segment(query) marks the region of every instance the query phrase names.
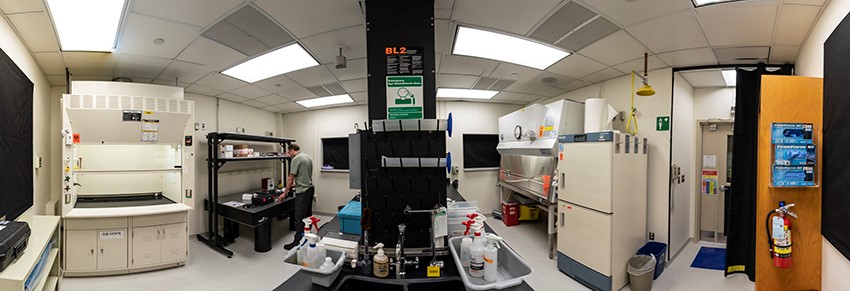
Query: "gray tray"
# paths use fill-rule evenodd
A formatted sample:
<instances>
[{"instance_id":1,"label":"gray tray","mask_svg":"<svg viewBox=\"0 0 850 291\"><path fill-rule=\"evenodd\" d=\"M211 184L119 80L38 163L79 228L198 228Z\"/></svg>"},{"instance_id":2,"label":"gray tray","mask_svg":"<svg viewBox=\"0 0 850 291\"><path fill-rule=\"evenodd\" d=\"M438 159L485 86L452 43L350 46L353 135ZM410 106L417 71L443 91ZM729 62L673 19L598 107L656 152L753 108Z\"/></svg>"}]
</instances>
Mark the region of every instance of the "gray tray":
<instances>
[{"instance_id":1,"label":"gray tray","mask_svg":"<svg viewBox=\"0 0 850 291\"><path fill-rule=\"evenodd\" d=\"M292 248L287 254L284 259L284 263L295 266L304 271L310 276L313 283L321 286L328 287L332 284L340 272L345 259L345 252L329 249L326 250L326 255L332 259L335 263L334 267L329 271L323 272L318 269L304 267L297 264L297 248Z\"/></svg>"},{"instance_id":2,"label":"gray tray","mask_svg":"<svg viewBox=\"0 0 850 291\"><path fill-rule=\"evenodd\" d=\"M455 262L458 267L461 278L468 289L477 290L503 289L521 284L525 278L533 272L532 267L510 248L504 242L500 242L501 247L498 251L498 269L497 280L493 282L489 282L481 278L476 278L469 275L467 269L462 267L459 255L460 251L460 244L463 237L453 237L449 241L449 245Z\"/></svg>"}]
</instances>

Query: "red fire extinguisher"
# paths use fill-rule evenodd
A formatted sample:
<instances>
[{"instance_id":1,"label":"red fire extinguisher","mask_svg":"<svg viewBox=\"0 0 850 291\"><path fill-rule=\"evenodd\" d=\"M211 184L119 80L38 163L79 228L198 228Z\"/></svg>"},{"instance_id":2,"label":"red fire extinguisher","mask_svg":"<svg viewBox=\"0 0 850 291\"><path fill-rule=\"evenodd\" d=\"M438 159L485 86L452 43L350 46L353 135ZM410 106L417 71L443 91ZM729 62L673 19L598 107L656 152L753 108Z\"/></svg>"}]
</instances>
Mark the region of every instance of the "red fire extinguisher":
<instances>
[{"instance_id":1,"label":"red fire extinguisher","mask_svg":"<svg viewBox=\"0 0 850 291\"><path fill-rule=\"evenodd\" d=\"M788 209L796 204L785 204L785 201L779 201L779 208L768 213L766 224L767 224L768 240L770 247L771 256L775 267L780 268L789 268L793 265L792 256L791 222L788 216L796 217L798 216Z\"/></svg>"}]
</instances>

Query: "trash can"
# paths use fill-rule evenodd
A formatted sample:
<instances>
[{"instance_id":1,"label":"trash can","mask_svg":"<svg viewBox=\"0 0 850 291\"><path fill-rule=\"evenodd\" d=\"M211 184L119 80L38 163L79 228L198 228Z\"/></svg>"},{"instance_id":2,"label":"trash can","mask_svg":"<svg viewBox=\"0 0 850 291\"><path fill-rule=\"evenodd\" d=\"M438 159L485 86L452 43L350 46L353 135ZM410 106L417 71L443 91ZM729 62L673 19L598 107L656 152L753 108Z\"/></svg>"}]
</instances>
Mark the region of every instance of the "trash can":
<instances>
[{"instance_id":1,"label":"trash can","mask_svg":"<svg viewBox=\"0 0 850 291\"><path fill-rule=\"evenodd\" d=\"M651 255L655 257L657 261L654 273L653 279L657 279L664 270L665 265L664 265L666 254L667 245L664 243L649 241L637 251L637 254L647 255Z\"/></svg>"},{"instance_id":2,"label":"trash can","mask_svg":"<svg viewBox=\"0 0 850 291\"><path fill-rule=\"evenodd\" d=\"M653 278L656 262L655 256L638 254L629 259L627 265L627 271L629 275L629 284L632 291L648 291L652 290Z\"/></svg>"}]
</instances>

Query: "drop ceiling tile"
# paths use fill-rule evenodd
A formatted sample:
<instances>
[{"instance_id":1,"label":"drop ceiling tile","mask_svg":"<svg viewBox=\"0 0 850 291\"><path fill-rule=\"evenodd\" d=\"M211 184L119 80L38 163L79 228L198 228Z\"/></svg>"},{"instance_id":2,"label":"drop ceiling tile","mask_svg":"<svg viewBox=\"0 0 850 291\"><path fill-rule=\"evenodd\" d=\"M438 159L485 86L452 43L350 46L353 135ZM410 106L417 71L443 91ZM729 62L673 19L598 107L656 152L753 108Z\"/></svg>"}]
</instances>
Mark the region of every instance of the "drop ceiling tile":
<instances>
[{"instance_id":1,"label":"drop ceiling tile","mask_svg":"<svg viewBox=\"0 0 850 291\"><path fill-rule=\"evenodd\" d=\"M231 91L229 92L249 99L254 99L271 94L271 92L253 85L247 85Z\"/></svg>"},{"instance_id":2,"label":"drop ceiling tile","mask_svg":"<svg viewBox=\"0 0 850 291\"><path fill-rule=\"evenodd\" d=\"M715 48L712 49L715 57L718 63L723 64L750 63L767 62L769 55L769 46L757 46L755 47L737 47Z\"/></svg>"},{"instance_id":3,"label":"drop ceiling tile","mask_svg":"<svg viewBox=\"0 0 850 291\"><path fill-rule=\"evenodd\" d=\"M273 108L273 107L267 104L253 100L250 100L240 103L246 105L260 109L265 110L270 107Z\"/></svg>"},{"instance_id":4,"label":"drop ceiling tile","mask_svg":"<svg viewBox=\"0 0 850 291\"><path fill-rule=\"evenodd\" d=\"M686 72L682 72L681 75L684 78L690 83L692 87L696 88L713 87L726 87L726 83L724 79L720 70L707 70L709 71Z\"/></svg>"},{"instance_id":5,"label":"drop ceiling tile","mask_svg":"<svg viewBox=\"0 0 850 291\"><path fill-rule=\"evenodd\" d=\"M608 68L592 74L581 79L590 83L598 83L604 81L621 76L625 74L617 70L610 68Z\"/></svg>"},{"instance_id":6,"label":"drop ceiling tile","mask_svg":"<svg viewBox=\"0 0 850 291\"><path fill-rule=\"evenodd\" d=\"M316 66L307 68L285 74L288 77L302 86L307 87L322 85L323 84L337 81L336 77L329 71L327 67L323 66Z\"/></svg>"},{"instance_id":7,"label":"drop ceiling tile","mask_svg":"<svg viewBox=\"0 0 850 291\"><path fill-rule=\"evenodd\" d=\"M190 84L195 82L212 72L205 66L188 62L179 61L175 60L168 65L157 77L157 79L165 80L173 85L175 80L181 82Z\"/></svg>"},{"instance_id":8,"label":"drop ceiling tile","mask_svg":"<svg viewBox=\"0 0 850 291\"><path fill-rule=\"evenodd\" d=\"M612 67L624 73L628 74L633 70L636 72L643 72L644 68L644 59L643 57L636 59L619 64ZM666 63L656 56L654 55L649 55L647 65L649 71L661 68L668 67Z\"/></svg>"},{"instance_id":9,"label":"drop ceiling tile","mask_svg":"<svg viewBox=\"0 0 850 291\"><path fill-rule=\"evenodd\" d=\"M627 33L623 29L586 47L579 51L580 54L610 66L617 64L643 56L643 54L646 50L643 46Z\"/></svg>"},{"instance_id":10,"label":"drop ceiling tile","mask_svg":"<svg viewBox=\"0 0 850 291\"><path fill-rule=\"evenodd\" d=\"M494 96L492 99L499 100L512 101L527 102L531 102L541 97L533 95L516 92L502 91Z\"/></svg>"},{"instance_id":11,"label":"drop ceiling tile","mask_svg":"<svg viewBox=\"0 0 850 291\"><path fill-rule=\"evenodd\" d=\"M694 14L690 9L684 11L638 23L626 28L628 32L652 51L657 52L662 52L685 49L700 47L704 47L708 45L696 21Z\"/></svg>"},{"instance_id":12,"label":"drop ceiling tile","mask_svg":"<svg viewBox=\"0 0 850 291\"><path fill-rule=\"evenodd\" d=\"M292 90L286 91L278 94L290 100L297 101L314 98L319 97L305 88L298 88Z\"/></svg>"},{"instance_id":13,"label":"drop ceiling tile","mask_svg":"<svg viewBox=\"0 0 850 291\"><path fill-rule=\"evenodd\" d=\"M769 63L788 63L793 64L796 60L799 48L798 46L773 46L770 51L770 56Z\"/></svg>"},{"instance_id":14,"label":"drop ceiling tile","mask_svg":"<svg viewBox=\"0 0 850 291\"><path fill-rule=\"evenodd\" d=\"M222 93L222 92L223 91L212 88L201 85L195 84L193 84L185 88L185 92L193 93L202 95L211 96L216 96Z\"/></svg>"},{"instance_id":15,"label":"drop ceiling tile","mask_svg":"<svg viewBox=\"0 0 850 291\"><path fill-rule=\"evenodd\" d=\"M529 37L546 43L554 43L558 40L577 28L584 23L597 16L597 14L583 6L575 2L566 2L566 4L560 7L535 28Z\"/></svg>"},{"instance_id":16,"label":"drop ceiling tile","mask_svg":"<svg viewBox=\"0 0 850 291\"><path fill-rule=\"evenodd\" d=\"M452 11L451 9L443 9L435 8L434 16L436 20L443 20L450 19L450 18Z\"/></svg>"},{"instance_id":17,"label":"drop ceiling tile","mask_svg":"<svg viewBox=\"0 0 850 291\"><path fill-rule=\"evenodd\" d=\"M272 95L269 95L254 99L254 100L267 104L272 105L283 104L281 103L291 102L290 100L281 96L274 94L270 94Z\"/></svg>"},{"instance_id":18,"label":"drop ceiling tile","mask_svg":"<svg viewBox=\"0 0 850 291\"><path fill-rule=\"evenodd\" d=\"M437 87L442 88L471 88L476 81L478 80L479 76L461 75L444 74L440 74L437 78Z\"/></svg>"},{"instance_id":19,"label":"drop ceiling tile","mask_svg":"<svg viewBox=\"0 0 850 291\"><path fill-rule=\"evenodd\" d=\"M153 79L168 66L171 61L172 60L152 57L122 54L119 58L114 75L117 77L146 78Z\"/></svg>"},{"instance_id":20,"label":"drop ceiling tile","mask_svg":"<svg viewBox=\"0 0 850 291\"><path fill-rule=\"evenodd\" d=\"M195 41L184 50L176 59L205 65L211 70L219 71L226 67L230 67L247 58L247 56L221 44L203 37L198 37Z\"/></svg>"},{"instance_id":21,"label":"drop ceiling tile","mask_svg":"<svg viewBox=\"0 0 850 291\"><path fill-rule=\"evenodd\" d=\"M584 0L588 5L595 8L602 14L607 16L625 27L635 23L668 14L677 11L693 8L691 1L650 0L634 1L589 0Z\"/></svg>"},{"instance_id":22,"label":"drop ceiling tile","mask_svg":"<svg viewBox=\"0 0 850 291\"><path fill-rule=\"evenodd\" d=\"M191 85L191 83L187 83L181 82L177 83L176 84L174 79L168 79L158 78L150 82L153 84L176 87L185 88Z\"/></svg>"},{"instance_id":23,"label":"drop ceiling tile","mask_svg":"<svg viewBox=\"0 0 850 291\"><path fill-rule=\"evenodd\" d=\"M620 30L620 27L603 17L597 17L566 36L554 45L573 51L579 51L591 44L596 42L603 38L612 34Z\"/></svg>"},{"instance_id":24,"label":"drop ceiling tile","mask_svg":"<svg viewBox=\"0 0 850 291\"><path fill-rule=\"evenodd\" d=\"M589 85L591 84L581 80L575 80L571 82L561 86L559 87L568 91L572 91Z\"/></svg>"},{"instance_id":25,"label":"drop ceiling tile","mask_svg":"<svg viewBox=\"0 0 850 291\"><path fill-rule=\"evenodd\" d=\"M512 80L520 83L524 83L528 82L536 77L543 72L539 70L532 68L514 64L508 63L500 63L493 71L489 76L490 77L501 79Z\"/></svg>"},{"instance_id":26,"label":"drop ceiling tile","mask_svg":"<svg viewBox=\"0 0 850 291\"><path fill-rule=\"evenodd\" d=\"M150 56L173 59L195 39L201 31L201 27L156 18L137 13L130 13L119 39L118 48L121 52L136 55ZM162 38L166 42L158 45L153 42L158 38Z\"/></svg>"},{"instance_id":27,"label":"drop ceiling tile","mask_svg":"<svg viewBox=\"0 0 850 291\"><path fill-rule=\"evenodd\" d=\"M32 12L39 12L45 10L44 1L20 0L0 0L0 9L3 13L7 15L19 13Z\"/></svg>"},{"instance_id":28,"label":"drop ceiling tile","mask_svg":"<svg viewBox=\"0 0 850 291\"><path fill-rule=\"evenodd\" d=\"M450 20L435 20L435 53L443 53L447 54L451 53L451 48L453 41L455 30L454 32L455 26L450 24Z\"/></svg>"},{"instance_id":29,"label":"drop ceiling tile","mask_svg":"<svg viewBox=\"0 0 850 291\"><path fill-rule=\"evenodd\" d=\"M112 75L73 75L71 79L72 83L74 81L110 81L113 79Z\"/></svg>"},{"instance_id":30,"label":"drop ceiling tile","mask_svg":"<svg viewBox=\"0 0 850 291\"><path fill-rule=\"evenodd\" d=\"M59 45L55 35L53 27L50 20L45 12L35 12L33 13L27 13L8 15L9 20L15 28L31 52L54 52L59 51Z\"/></svg>"},{"instance_id":31,"label":"drop ceiling tile","mask_svg":"<svg viewBox=\"0 0 850 291\"><path fill-rule=\"evenodd\" d=\"M114 67L117 61L117 55L110 53L88 52L63 52L62 55L66 65L69 69L71 74L84 75L112 75L114 71Z\"/></svg>"},{"instance_id":32,"label":"drop ceiling tile","mask_svg":"<svg viewBox=\"0 0 850 291\"><path fill-rule=\"evenodd\" d=\"M443 58L443 54L435 54L435 69L436 73L440 73L441 71L441 63Z\"/></svg>"},{"instance_id":33,"label":"drop ceiling tile","mask_svg":"<svg viewBox=\"0 0 850 291\"><path fill-rule=\"evenodd\" d=\"M718 63L711 49L707 48L700 48L698 49L693 49L670 52L659 54L658 57L673 68L677 68L694 66L705 65L717 65Z\"/></svg>"},{"instance_id":34,"label":"drop ceiling tile","mask_svg":"<svg viewBox=\"0 0 850 291\"><path fill-rule=\"evenodd\" d=\"M608 66L588 58L579 54L572 54L549 67L546 71L555 73L573 78L580 78L603 69Z\"/></svg>"},{"instance_id":35,"label":"drop ceiling tile","mask_svg":"<svg viewBox=\"0 0 850 291\"><path fill-rule=\"evenodd\" d=\"M367 101L368 99L368 93L366 92L359 92L355 93L351 93L349 94L354 101Z\"/></svg>"},{"instance_id":36,"label":"drop ceiling tile","mask_svg":"<svg viewBox=\"0 0 850 291\"><path fill-rule=\"evenodd\" d=\"M334 63L336 58L339 54L339 51L334 49L337 45L342 45L347 48L343 53L349 60L356 59L366 58L366 34L365 27L361 25L359 26L351 27L338 30L332 31L301 39L302 44L323 64Z\"/></svg>"},{"instance_id":37,"label":"drop ceiling tile","mask_svg":"<svg viewBox=\"0 0 850 291\"><path fill-rule=\"evenodd\" d=\"M440 70L441 73L455 74L470 75L489 75L500 62L487 59L447 54L442 58Z\"/></svg>"},{"instance_id":38,"label":"drop ceiling tile","mask_svg":"<svg viewBox=\"0 0 850 291\"><path fill-rule=\"evenodd\" d=\"M214 21L243 3L243 0L182 0L178 1L168 0L134 0L133 3L132 11L165 19L189 24L200 27L206 27Z\"/></svg>"},{"instance_id":39,"label":"drop ceiling tile","mask_svg":"<svg viewBox=\"0 0 850 291\"><path fill-rule=\"evenodd\" d=\"M238 103L244 102L249 100L250 99L227 92L220 94L215 97L219 98Z\"/></svg>"},{"instance_id":40,"label":"drop ceiling tile","mask_svg":"<svg viewBox=\"0 0 850 291\"><path fill-rule=\"evenodd\" d=\"M349 80L363 78L367 76L367 59L363 58L364 59L351 60L350 58L347 62L347 67L342 69L337 69L334 64L328 65L327 67L330 72L339 80Z\"/></svg>"},{"instance_id":41,"label":"drop ceiling tile","mask_svg":"<svg viewBox=\"0 0 850 291\"><path fill-rule=\"evenodd\" d=\"M366 92L368 89L368 79L364 78L362 79L342 81L341 84L345 91L350 93L357 92Z\"/></svg>"},{"instance_id":42,"label":"drop ceiling tile","mask_svg":"<svg viewBox=\"0 0 850 291\"><path fill-rule=\"evenodd\" d=\"M66 77L63 75L50 75L46 76L49 82L52 86L65 86L66 84Z\"/></svg>"},{"instance_id":43,"label":"drop ceiling tile","mask_svg":"<svg viewBox=\"0 0 850 291\"><path fill-rule=\"evenodd\" d=\"M490 28L519 35L525 35L553 9L562 1L556 0L522 1L506 0L463 0L455 3L452 15L453 20L462 23L466 23Z\"/></svg>"},{"instance_id":44,"label":"drop ceiling tile","mask_svg":"<svg viewBox=\"0 0 850 291\"><path fill-rule=\"evenodd\" d=\"M196 84L205 86L221 91L225 92L230 91L243 86L247 85L247 83L237 79L218 73L212 73L197 81Z\"/></svg>"},{"instance_id":45,"label":"drop ceiling tile","mask_svg":"<svg viewBox=\"0 0 850 291\"><path fill-rule=\"evenodd\" d=\"M697 9L698 20L711 46L765 45L770 45L776 16L777 6L773 5L713 5Z\"/></svg>"},{"instance_id":46,"label":"drop ceiling tile","mask_svg":"<svg viewBox=\"0 0 850 291\"><path fill-rule=\"evenodd\" d=\"M309 1L293 0L260 0L253 3L262 10L263 10L271 16L298 38L302 38L337 29L347 27L363 24L365 18L362 14L358 1L318 0Z\"/></svg>"},{"instance_id":47,"label":"drop ceiling tile","mask_svg":"<svg viewBox=\"0 0 850 291\"><path fill-rule=\"evenodd\" d=\"M801 45L813 24L821 8L816 6L783 5L777 23L777 28L773 43L775 45Z\"/></svg>"},{"instance_id":48,"label":"drop ceiling tile","mask_svg":"<svg viewBox=\"0 0 850 291\"><path fill-rule=\"evenodd\" d=\"M284 75L279 75L253 83L253 85L273 93L278 93L303 87Z\"/></svg>"},{"instance_id":49,"label":"drop ceiling tile","mask_svg":"<svg viewBox=\"0 0 850 291\"><path fill-rule=\"evenodd\" d=\"M785 0L784 3L789 4L797 4L810 5L823 6L826 1L827 0Z\"/></svg>"},{"instance_id":50,"label":"drop ceiling tile","mask_svg":"<svg viewBox=\"0 0 850 291\"><path fill-rule=\"evenodd\" d=\"M273 107L275 107L283 111L297 109L305 108L304 107L294 102L288 102L286 103L278 104Z\"/></svg>"},{"instance_id":51,"label":"drop ceiling tile","mask_svg":"<svg viewBox=\"0 0 850 291\"><path fill-rule=\"evenodd\" d=\"M36 60L42 70L43 74L48 75L65 75L65 67L64 62L60 53L56 52L45 52L43 53L33 53Z\"/></svg>"}]
</instances>

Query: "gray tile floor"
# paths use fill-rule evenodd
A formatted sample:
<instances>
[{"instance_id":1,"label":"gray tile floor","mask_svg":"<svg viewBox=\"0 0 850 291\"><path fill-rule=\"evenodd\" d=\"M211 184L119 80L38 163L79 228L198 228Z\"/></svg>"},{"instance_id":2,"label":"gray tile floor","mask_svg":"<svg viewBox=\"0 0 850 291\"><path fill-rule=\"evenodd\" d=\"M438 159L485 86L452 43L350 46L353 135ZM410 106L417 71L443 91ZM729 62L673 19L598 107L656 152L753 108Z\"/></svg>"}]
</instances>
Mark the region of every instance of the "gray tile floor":
<instances>
[{"instance_id":1,"label":"gray tile floor","mask_svg":"<svg viewBox=\"0 0 850 291\"><path fill-rule=\"evenodd\" d=\"M257 253L253 251L252 234L250 230L244 231L239 241L229 247L235 254L230 260L202 244L193 237L190 241L190 259L186 266L177 268L136 274L113 276L84 278L65 278L59 286L61 291L134 290L271 290L278 286L297 270L283 264L282 259L284 254L283 245L291 241L292 233L288 231L286 221L274 222L272 239L273 249L267 253ZM512 246L523 246L513 248L534 267L534 272L527 280L528 284L536 290L590 290L558 271L554 260L549 260L547 254L546 223L525 223L508 228L496 219L489 225ZM700 244L690 244L654 283L654 290L754 290L754 285L743 276L724 278L722 271L718 271L690 268L689 266L699 249ZM321 217L323 223L329 221L330 217ZM628 286L621 290L631 291Z\"/></svg>"}]
</instances>

